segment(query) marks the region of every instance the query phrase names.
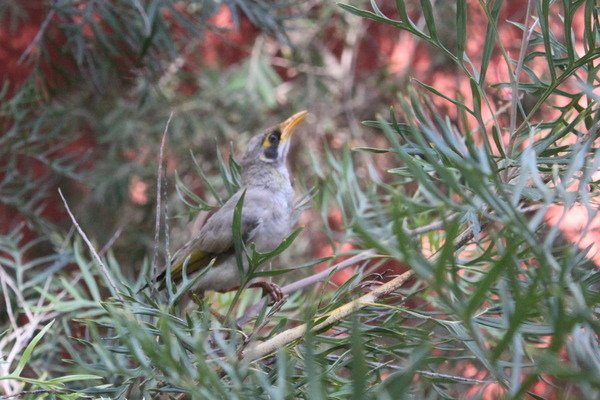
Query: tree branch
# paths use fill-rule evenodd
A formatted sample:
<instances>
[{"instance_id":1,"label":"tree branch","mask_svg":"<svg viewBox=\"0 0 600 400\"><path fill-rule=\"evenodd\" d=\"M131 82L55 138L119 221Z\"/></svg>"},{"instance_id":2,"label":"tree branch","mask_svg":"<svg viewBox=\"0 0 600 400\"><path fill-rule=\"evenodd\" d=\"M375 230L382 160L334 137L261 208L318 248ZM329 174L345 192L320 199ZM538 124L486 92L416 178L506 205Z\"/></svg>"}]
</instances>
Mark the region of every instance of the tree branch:
<instances>
[{"instance_id":1,"label":"tree branch","mask_svg":"<svg viewBox=\"0 0 600 400\"><path fill-rule=\"evenodd\" d=\"M313 326L311 330L313 332L318 331L345 318L357 310L372 305L378 300L399 288L410 278L414 275L414 271L408 271L385 283L363 296L332 311L326 319L322 322ZM285 331L264 342L258 343L250 347L246 351L242 353L242 359L248 361L256 360L265 356L304 336L308 330L308 324L304 324Z\"/></svg>"}]
</instances>

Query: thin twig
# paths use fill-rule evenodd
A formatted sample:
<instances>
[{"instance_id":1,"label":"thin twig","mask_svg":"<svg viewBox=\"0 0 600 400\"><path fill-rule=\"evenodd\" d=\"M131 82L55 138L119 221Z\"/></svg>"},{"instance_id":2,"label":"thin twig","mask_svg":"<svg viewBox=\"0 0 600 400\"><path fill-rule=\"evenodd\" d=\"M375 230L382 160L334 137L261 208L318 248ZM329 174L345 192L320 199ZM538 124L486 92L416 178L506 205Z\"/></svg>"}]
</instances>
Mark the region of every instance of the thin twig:
<instances>
[{"instance_id":1,"label":"thin twig","mask_svg":"<svg viewBox=\"0 0 600 400\"><path fill-rule=\"evenodd\" d=\"M490 384L496 381L490 380L483 380L470 378L454 375L433 372L421 370L417 370L416 372L421 375L433 378L448 380L451 380L468 384ZM398 368L401 370L403 368Z\"/></svg>"},{"instance_id":2,"label":"thin twig","mask_svg":"<svg viewBox=\"0 0 600 400\"><path fill-rule=\"evenodd\" d=\"M442 373L438 373L429 371L421 370L416 370L415 372L424 376L441 379L450 380L463 383L470 384L487 384L495 382L491 380L483 380L477 379ZM405 371L406 367L387 362L386 363L370 362L369 365L374 369L391 369L399 371ZM328 356L328 359L334 362L338 362L342 356L337 355ZM344 330L344 333L347 334L349 330Z\"/></svg>"},{"instance_id":3,"label":"thin twig","mask_svg":"<svg viewBox=\"0 0 600 400\"><path fill-rule=\"evenodd\" d=\"M463 247L475 237L475 234L472 229L467 229L461 234L457 237L457 240L455 245L453 250L457 251ZM482 232L488 228L492 223L491 221L487 221L480 225L480 232Z\"/></svg>"},{"instance_id":4,"label":"thin twig","mask_svg":"<svg viewBox=\"0 0 600 400\"><path fill-rule=\"evenodd\" d=\"M41 40L50 22L55 14L55 10L51 9L47 15L35 37L33 39L19 58L16 65L21 65L25 60L32 52L34 48Z\"/></svg>"},{"instance_id":5,"label":"thin twig","mask_svg":"<svg viewBox=\"0 0 600 400\"><path fill-rule=\"evenodd\" d=\"M311 286L326 279L328 277L333 273L352 266L373 256L376 254L372 248L361 252L325 270L287 285L282 288L283 294L289 294L306 287Z\"/></svg>"},{"instance_id":6,"label":"thin twig","mask_svg":"<svg viewBox=\"0 0 600 400\"><path fill-rule=\"evenodd\" d=\"M103 255L111 249L114 244L118 239L122 233L125 226L126 225L122 223L117 229L111 237L100 250L98 253L101 255Z\"/></svg>"},{"instance_id":7,"label":"thin twig","mask_svg":"<svg viewBox=\"0 0 600 400\"><path fill-rule=\"evenodd\" d=\"M159 165L157 177L157 200L155 222L155 229L154 244L152 266L152 277L156 276L158 272L157 261L159 249L159 244L162 204L162 183L164 176L164 170L163 166L164 162L164 149L169 126L174 113L175 112L171 111L164 130L159 151Z\"/></svg>"},{"instance_id":8,"label":"thin twig","mask_svg":"<svg viewBox=\"0 0 600 400\"><path fill-rule=\"evenodd\" d=\"M82 237L89 249L99 265L108 282L112 288L116 296L121 300L123 300L119 292L116 284L108 268L102 261L99 255L95 249L85 233L78 223L70 209L66 200L60 188L58 190L60 196L71 219L73 223Z\"/></svg>"}]
</instances>

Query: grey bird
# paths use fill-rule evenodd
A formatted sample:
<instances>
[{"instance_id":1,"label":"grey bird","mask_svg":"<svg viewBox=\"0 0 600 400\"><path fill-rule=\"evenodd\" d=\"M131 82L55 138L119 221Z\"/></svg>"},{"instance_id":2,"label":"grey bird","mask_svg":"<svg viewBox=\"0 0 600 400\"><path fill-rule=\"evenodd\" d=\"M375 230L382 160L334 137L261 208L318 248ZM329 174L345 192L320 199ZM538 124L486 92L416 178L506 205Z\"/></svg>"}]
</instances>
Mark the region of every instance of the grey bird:
<instances>
[{"instance_id":1,"label":"grey bird","mask_svg":"<svg viewBox=\"0 0 600 400\"><path fill-rule=\"evenodd\" d=\"M198 273L202 274L192 289L197 296L202 297L206 291L226 292L237 289L242 282L234 248L233 229L234 212L240 198L244 194L243 206L241 216L241 232L244 243L254 243L256 250L262 252L272 251L289 235L295 222L294 211L294 195L286 162L292 136L298 125L308 116L306 110L295 114L283 122L250 139L241 161L241 188L220 208L210 215L196 236L175 253L171 266L171 279L176 284L182 281L184 265L188 275ZM283 296L278 287L267 282L259 281L248 285L252 287L259 287L270 294L275 302ZM155 282L160 282L160 288L165 288L166 270L155 278ZM242 256L244 271L249 267L246 257Z\"/></svg>"}]
</instances>

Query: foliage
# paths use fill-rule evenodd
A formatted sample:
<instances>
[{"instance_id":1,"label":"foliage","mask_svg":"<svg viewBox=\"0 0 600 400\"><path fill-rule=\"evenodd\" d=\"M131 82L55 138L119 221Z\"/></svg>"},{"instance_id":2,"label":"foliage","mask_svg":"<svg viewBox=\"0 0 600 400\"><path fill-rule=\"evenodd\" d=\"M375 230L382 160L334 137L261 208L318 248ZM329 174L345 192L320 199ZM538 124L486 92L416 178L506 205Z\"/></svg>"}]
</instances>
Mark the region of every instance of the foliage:
<instances>
[{"instance_id":1,"label":"foliage","mask_svg":"<svg viewBox=\"0 0 600 400\"><path fill-rule=\"evenodd\" d=\"M440 17L429 0L421 0L422 20L415 20L408 1L398 0L393 16L372 0L370 10L347 4L340 5L344 18L354 14L408 33L447 56L471 93L453 96L416 79L398 96L388 114L363 122L375 139L361 147L324 150L324 158L312 157L319 193L312 199L332 243L352 243L361 262L351 279L332 291L326 284L292 292L285 303L268 306L250 289L190 303L183 296L195 277L162 294L144 287L159 265L146 261L133 279L116 252L105 249L84 251L78 236L48 235L55 250L52 256L25 261L32 245L22 247L18 229L1 240L0 279L8 312L0 338L0 353L14 346L0 362L1 380L30 392L29 397L67 398L107 396L111 398L285 398L446 398L500 396L511 398L596 398L600 388L600 358L598 317L600 272L590 259L589 247L562 239L559 224L550 224L547 215L550 208L583 206L588 215L582 231L587 231L598 210L598 171L600 164L598 102L598 10L593 1L528 3L525 20L511 23L500 18L503 2L479 2L487 23L480 59L468 51L471 7L463 0L456 2L453 46L440 33ZM176 110L203 106L205 100L224 105L224 110L259 106L237 96L245 72L266 67L259 54L245 63L216 75L203 74L211 89L183 100L177 97L159 104L160 93L149 94L145 103L125 102L124 108L109 111L104 118L130 130L123 141L143 142L132 134L149 115L153 121L166 120L164 103ZM187 170L178 170L175 189L189 209L182 211L186 217L220 204L238 188L238 167L234 160L218 154L210 172L198 160L209 151L206 147L189 159L198 176L190 180ZM197 124L223 127L219 116L207 121L184 112L175 116L168 132L172 142L185 136L188 128ZM402 282L381 296L362 301L389 279L385 271L401 264L410 268ZM515 60L497 33L504 23L521 31L522 43ZM303 239L297 231L271 254L262 255L246 248L252 266L260 257L271 258ZM292 280L297 271L284 268L258 272L252 269L245 281L261 276ZM500 54L508 81L495 83L489 71L493 54ZM582 48L577 47L573 27L576 16L584 14ZM328 219L330 210L341 209L343 231L337 232ZM257 344L279 343L275 352L255 357ZM155 241L154 246L168 247L171 218L160 230L167 245ZM190 183L202 182L208 196L198 196ZM239 233L239 217L233 228L237 248L244 248ZM118 136L106 136L106 149L117 149ZM505 104L496 104L497 93L506 90L511 94ZM374 166L382 159L391 167L382 172ZM285 336L303 331L302 339L286 340ZM562 16L558 25L550 10L559 10ZM343 314L341 318L324 327L322 322ZM15 313L27 316L28 324L21 324ZM268 89L257 91L270 104ZM551 390L537 393L540 382ZM75 271L64 267L74 261Z\"/></svg>"},{"instance_id":2,"label":"foliage","mask_svg":"<svg viewBox=\"0 0 600 400\"><path fill-rule=\"evenodd\" d=\"M275 9L254 1L201 1L175 2L167 0L127 1L104 2L42 2L38 4L0 4L0 13L7 26L19 26L28 14L44 12L39 32L17 62L22 69L25 82L3 80L0 92L0 126L3 134L0 140L0 206L12 215L10 229L24 221L36 234L48 234L61 215L53 209L56 188L60 184L65 191L75 193L96 208L96 215L83 217L82 222L93 226L95 236L100 240L108 240L119 227L127 233L117 247L133 248L138 255L148 251L147 247L134 244L152 242L142 234L148 228L140 220L140 214L150 214L154 204L149 200L137 213L125 207L133 176L145 181L155 176L155 164L146 157L153 145L157 145L167 116L173 111L178 115L171 139L174 154L187 156L190 144L199 149L200 137L231 138L240 115L256 115L274 104L264 93L273 93L273 68L249 68L258 62L256 57L249 57L242 66L220 71L204 62L200 56L193 61L206 70L197 78L189 75L183 67L184 60L206 40L215 39L207 35L226 34L223 27L212 25L210 18L225 8L237 24L245 15L258 27L284 40L286 36L285 17L290 12L288 3L277 1ZM250 117L235 128L245 129L257 128L259 119ZM243 86L247 78L260 82L258 93ZM206 118L216 109L222 110L217 117ZM81 184L85 184L90 195L81 194ZM204 151L212 156L212 145ZM131 260L132 265L140 260L139 256ZM190 91L192 86L203 90ZM133 242L125 238L136 236Z\"/></svg>"}]
</instances>

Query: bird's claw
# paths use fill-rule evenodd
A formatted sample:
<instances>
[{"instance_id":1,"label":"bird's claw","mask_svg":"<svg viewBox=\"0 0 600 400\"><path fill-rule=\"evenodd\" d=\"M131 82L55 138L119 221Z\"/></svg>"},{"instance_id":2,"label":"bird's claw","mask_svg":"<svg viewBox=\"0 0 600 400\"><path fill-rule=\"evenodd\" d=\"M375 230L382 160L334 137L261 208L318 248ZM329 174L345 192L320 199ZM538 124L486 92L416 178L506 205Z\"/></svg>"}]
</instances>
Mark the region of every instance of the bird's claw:
<instances>
[{"instance_id":1,"label":"bird's claw","mask_svg":"<svg viewBox=\"0 0 600 400\"><path fill-rule=\"evenodd\" d=\"M264 281L257 281L250 284L249 287L254 288L260 288L263 292L263 296L270 295L268 296L272 298L268 305L273 305L283 300L284 296L285 296L280 287L270 282Z\"/></svg>"}]
</instances>

